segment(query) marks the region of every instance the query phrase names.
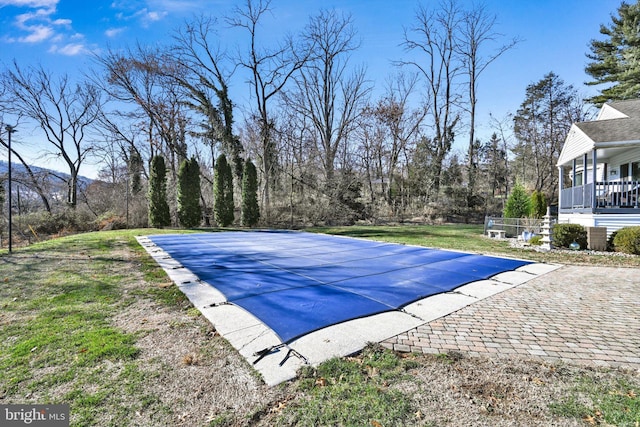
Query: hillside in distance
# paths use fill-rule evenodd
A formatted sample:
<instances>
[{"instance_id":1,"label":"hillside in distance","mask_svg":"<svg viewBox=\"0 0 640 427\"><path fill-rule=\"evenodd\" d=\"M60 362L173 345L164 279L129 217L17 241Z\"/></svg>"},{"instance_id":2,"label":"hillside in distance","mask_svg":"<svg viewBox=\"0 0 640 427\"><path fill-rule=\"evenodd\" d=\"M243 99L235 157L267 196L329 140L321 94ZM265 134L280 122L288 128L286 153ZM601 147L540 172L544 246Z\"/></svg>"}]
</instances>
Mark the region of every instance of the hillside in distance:
<instances>
[{"instance_id":1,"label":"hillside in distance","mask_svg":"<svg viewBox=\"0 0 640 427\"><path fill-rule=\"evenodd\" d=\"M58 184L69 179L70 175L66 173L55 170L34 166L30 166L33 173L40 177L45 177L53 183ZM12 179L18 179L27 175L26 169L22 164L18 163L12 162ZM8 173L8 162L4 160L0 160L0 177L5 177ZM80 175L79 179L79 183L84 186L91 184L94 180Z\"/></svg>"}]
</instances>

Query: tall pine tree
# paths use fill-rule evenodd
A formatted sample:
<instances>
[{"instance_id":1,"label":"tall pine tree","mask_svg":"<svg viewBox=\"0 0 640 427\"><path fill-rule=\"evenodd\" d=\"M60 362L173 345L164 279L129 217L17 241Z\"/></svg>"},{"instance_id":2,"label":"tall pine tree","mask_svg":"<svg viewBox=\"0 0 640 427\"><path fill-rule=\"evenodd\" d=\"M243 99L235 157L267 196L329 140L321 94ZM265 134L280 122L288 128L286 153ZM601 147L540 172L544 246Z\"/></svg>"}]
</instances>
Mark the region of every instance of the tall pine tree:
<instances>
[{"instance_id":1,"label":"tall pine tree","mask_svg":"<svg viewBox=\"0 0 640 427\"><path fill-rule=\"evenodd\" d=\"M255 166L250 159L246 159L244 166L242 185L242 225L252 227L256 225L260 217L257 192L258 191L257 172Z\"/></svg>"},{"instance_id":2,"label":"tall pine tree","mask_svg":"<svg viewBox=\"0 0 640 427\"><path fill-rule=\"evenodd\" d=\"M228 163L224 154L221 154L217 160L214 169L214 213L215 219L219 226L226 227L232 224L234 220L233 180L231 167Z\"/></svg>"},{"instance_id":3,"label":"tall pine tree","mask_svg":"<svg viewBox=\"0 0 640 427\"><path fill-rule=\"evenodd\" d=\"M618 16L612 16L612 22L610 26L600 25L600 33L605 36L605 40L592 40L590 48L591 53L586 55L592 62L588 63L585 69L586 73L595 80L586 84L591 85L610 84L601 91L600 95L595 96L589 100L598 106L610 100L618 100L631 99L640 97L640 32L638 28L640 24L640 0L635 3L631 4L623 2L618 9Z\"/></svg>"},{"instance_id":4,"label":"tall pine tree","mask_svg":"<svg viewBox=\"0 0 640 427\"><path fill-rule=\"evenodd\" d=\"M513 149L515 156L513 169L522 184L528 187L542 192L551 200L557 199L558 172L555 166L572 123L581 121L584 116L582 107L583 103L576 89L571 85L567 85L557 74L550 72L539 81L527 86L525 98L513 119L514 125L514 134L517 140L517 144Z\"/></svg>"},{"instance_id":5,"label":"tall pine tree","mask_svg":"<svg viewBox=\"0 0 640 427\"><path fill-rule=\"evenodd\" d=\"M169 207L167 202L166 181L166 167L164 158L161 156L154 156L151 162L149 181L149 224L154 227L161 227L170 225L171 223Z\"/></svg>"},{"instance_id":6,"label":"tall pine tree","mask_svg":"<svg viewBox=\"0 0 640 427\"><path fill-rule=\"evenodd\" d=\"M193 156L190 160L186 159L182 161L178 173L178 186L177 190L178 204L178 218L182 226L186 228L191 228L200 224L201 218L200 193L200 172L198 162Z\"/></svg>"}]
</instances>

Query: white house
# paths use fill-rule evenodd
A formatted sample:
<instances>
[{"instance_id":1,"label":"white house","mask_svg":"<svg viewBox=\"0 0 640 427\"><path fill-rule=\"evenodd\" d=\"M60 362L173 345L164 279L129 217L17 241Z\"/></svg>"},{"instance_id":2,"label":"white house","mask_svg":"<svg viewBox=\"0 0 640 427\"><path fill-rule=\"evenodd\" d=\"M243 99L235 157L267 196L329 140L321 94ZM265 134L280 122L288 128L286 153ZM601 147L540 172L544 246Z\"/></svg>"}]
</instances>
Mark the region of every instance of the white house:
<instances>
[{"instance_id":1,"label":"white house","mask_svg":"<svg viewBox=\"0 0 640 427\"><path fill-rule=\"evenodd\" d=\"M559 185L558 222L565 223L576 223L585 226L607 227L608 234L625 226L640 225L640 99L605 103L594 121L574 123L570 130L557 163L559 170Z\"/></svg>"}]
</instances>

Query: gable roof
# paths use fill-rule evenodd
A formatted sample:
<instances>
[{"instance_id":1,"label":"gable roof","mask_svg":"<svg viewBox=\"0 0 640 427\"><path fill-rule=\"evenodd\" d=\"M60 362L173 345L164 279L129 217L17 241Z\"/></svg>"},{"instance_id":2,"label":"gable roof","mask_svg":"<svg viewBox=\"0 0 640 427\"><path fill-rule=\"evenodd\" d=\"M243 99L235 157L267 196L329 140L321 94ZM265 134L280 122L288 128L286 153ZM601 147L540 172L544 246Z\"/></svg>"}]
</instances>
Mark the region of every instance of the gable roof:
<instances>
[{"instance_id":1,"label":"gable roof","mask_svg":"<svg viewBox=\"0 0 640 427\"><path fill-rule=\"evenodd\" d=\"M557 163L558 166L565 164L591 151L595 148L610 148L634 145L640 145L640 99L612 102L603 106L596 121L574 123L569 131Z\"/></svg>"}]
</instances>

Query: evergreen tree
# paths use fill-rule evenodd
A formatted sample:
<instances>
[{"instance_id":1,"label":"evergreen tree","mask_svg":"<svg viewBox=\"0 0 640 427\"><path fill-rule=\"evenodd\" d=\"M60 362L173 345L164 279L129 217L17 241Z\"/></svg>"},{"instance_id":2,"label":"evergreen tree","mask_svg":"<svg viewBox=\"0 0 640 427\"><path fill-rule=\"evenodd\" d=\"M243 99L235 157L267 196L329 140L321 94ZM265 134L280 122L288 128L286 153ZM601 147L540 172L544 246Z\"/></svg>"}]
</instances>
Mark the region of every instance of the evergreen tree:
<instances>
[{"instance_id":1,"label":"evergreen tree","mask_svg":"<svg viewBox=\"0 0 640 427\"><path fill-rule=\"evenodd\" d=\"M528 216L531 210L531 201L529 196L528 196L524 187L521 183L517 183L509 196L506 203L503 214L505 218L523 218Z\"/></svg>"},{"instance_id":2,"label":"evergreen tree","mask_svg":"<svg viewBox=\"0 0 640 427\"><path fill-rule=\"evenodd\" d=\"M514 117L514 134L518 142L513 150L515 156L513 170L522 184L549 195L554 199L557 193L558 181L558 171L555 166L572 123L579 121L584 117L582 110L582 102L576 90L572 85L567 85L556 73L550 72L539 81L528 86L526 90L526 97Z\"/></svg>"},{"instance_id":3,"label":"evergreen tree","mask_svg":"<svg viewBox=\"0 0 640 427\"><path fill-rule=\"evenodd\" d=\"M234 220L233 180L231 167L228 163L224 154L221 154L217 160L214 169L214 213L215 219L219 226L226 227L232 224Z\"/></svg>"},{"instance_id":4,"label":"evergreen tree","mask_svg":"<svg viewBox=\"0 0 640 427\"><path fill-rule=\"evenodd\" d=\"M151 164L149 182L149 222L152 227L161 227L170 225L171 221L169 207L167 202L166 179L166 169L164 157L158 155L152 158Z\"/></svg>"},{"instance_id":5,"label":"evergreen tree","mask_svg":"<svg viewBox=\"0 0 640 427\"><path fill-rule=\"evenodd\" d=\"M633 4L623 2L618 9L618 16L612 16L612 22L610 26L600 25L600 33L605 36L605 40L592 40L590 48L591 53L586 56L592 61L586 65L585 72L595 80L586 84L592 85L611 84L602 90L600 94L588 100L595 104L600 105L610 100L620 100L636 98L640 96L640 32L638 28L640 20L640 1Z\"/></svg>"},{"instance_id":6,"label":"evergreen tree","mask_svg":"<svg viewBox=\"0 0 640 427\"><path fill-rule=\"evenodd\" d=\"M142 159L138 151L132 148L130 151L129 162L129 175L131 180L130 183L130 190L132 195L137 195L142 189L141 170L142 172Z\"/></svg>"},{"instance_id":7,"label":"evergreen tree","mask_svg":"<svg viewBox=\"0 0 640 427\"><path fill-rule=\"evenodd\" d=\"M505 187L508 181L507 156L507 150L505 145L497 135L496 133L493 133L489 141L486 143L481 151L482 156L481 165L486 178L486 184L491 192L491 196L494 197L499 194L506 194Z\"/></svg>"},{"instance_id":8,"label":"evergreen tree","mask_svg":"<svg viewBox=\"0 0 640 427\"><path fill-rule=\"evenodd\" d=\"M258 223L260 216L257 193L258 189L257 172L255 166L250 159L247 158L244 165L242 184L242 225L252 227Z\"/></svg>"},{"instance_id":9,"label":"evergreen tree","mask_svg":"<svg viewBox=\"0 0 640 427\"><path fill-rule=\"evenodd\" d=\"M537 218L541 218L546 215L547 203L544 193L536 191L535 190L531 196L531 211L530 213L532 217Z\"/></svg>"},{"instance_id":10,"label":"evergreen tree","mask_svg":"<svg viewBox=\"0 0 640 427\"><path fill-rule=\"evenodd\" d=\"M178 186L177 190L178 206L178 218L182 226L186 228L191 228L200 224L201 218L200 193L200 172L198 163L196 159L192 157L191 160L186 159L181 162L178 173Z\"/></svg>"}]
</instances>

